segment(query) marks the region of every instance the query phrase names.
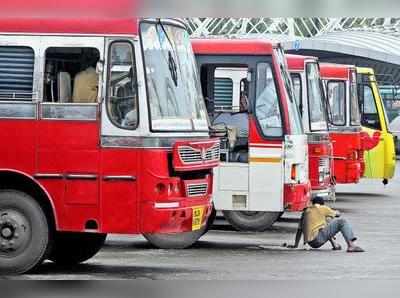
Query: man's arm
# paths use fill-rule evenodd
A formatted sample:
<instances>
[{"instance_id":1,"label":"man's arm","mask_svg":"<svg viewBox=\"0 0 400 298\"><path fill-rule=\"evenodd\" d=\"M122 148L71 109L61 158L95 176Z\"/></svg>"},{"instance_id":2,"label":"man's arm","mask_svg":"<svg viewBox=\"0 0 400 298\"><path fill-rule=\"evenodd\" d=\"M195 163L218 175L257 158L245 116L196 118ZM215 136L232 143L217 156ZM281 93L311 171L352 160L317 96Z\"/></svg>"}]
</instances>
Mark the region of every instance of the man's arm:
<instances>
[{"instance_id":1,"label":"man's arm","mask_svg":"<svg viewBox=\"0 0 400 298\"><path fill-rule=\"evenodd\" d=\"M326 216L324 217L329 217L333 218L338 217L340 216L340 212L332 209L329 207L325 206L321 206L320 205L319 210L322 210L324 215Z\"/></svg>"},{"instance_id":2,"label":"man's arm","mask_svg":"<svg viewBox=\"0 0 400 298\"><path fill-rule=\"evenodd\" d=\"M300 220L296 235L295 240L295 244L293 245L289 245L286 247L291 248L297 248L301 239L303 231L303 224L304 216L304 212L303 212Z\"/></svg>"}]
</instances>

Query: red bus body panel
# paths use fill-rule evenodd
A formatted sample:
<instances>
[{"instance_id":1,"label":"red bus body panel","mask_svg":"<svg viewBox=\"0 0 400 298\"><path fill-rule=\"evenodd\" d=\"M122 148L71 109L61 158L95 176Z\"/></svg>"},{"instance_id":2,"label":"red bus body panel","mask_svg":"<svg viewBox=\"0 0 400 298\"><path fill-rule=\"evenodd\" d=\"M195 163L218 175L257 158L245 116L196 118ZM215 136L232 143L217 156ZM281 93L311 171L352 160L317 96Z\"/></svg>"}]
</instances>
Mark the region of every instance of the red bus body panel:
<instances>
[{"instance_id":1,"label":"red bus body panel","mask_svg":"<svg viewBox=\"0 0 400 298\"><path fill-rule=\"evenodd\" d=\"M87 230L86 223L91 220L99 224L96 232L107 233L163 233L192 231L192 207L204 206L203 225L211 209L212 174L208 175L201 182L208 184L207 195L188 199L184 186L187 181L169 175L168 159L171 149L100 148L99 122L35 120L11 120L0 119L0 138L8 141L6 146L1 146L1 154L0 171L22 173L33 180L47 192L56 218L57 230L81 232ZM177 191L160 194L155 193L154 188L159 183L164 183ZM105 176L130 176L135 177L136 181L105 180ZM158 202L166 203L171 202L178 203L179 207L159 209L154 206ZM93 175L94 179L72 179L72 175ZM59 177L50 177L44 178L43 174L59 174ZM200 139L197 146L209 147L209 140L203 146Z\"/></svg>"},{"instance_id":2,"label":"red bus body panel","mask_svg":"<svg viewBox=\"0 0 400 298\"><path fill-rule=\"evenodd\" d=\"M336 182L340 184L354 183L358 183L361 177L362 168L362 164L359 158L359 154L362 150L361 144L360 133L359 132L337 133L332 132L330 135L333 143L334 163L333 170Z\"/></svg>"},{"instance_id":3,"label":"red bus body panel","mask_svg":"<svg viewBox=\"0 0 400 298\"><path fill-rule=\"evenodd\" d=\"M12 1L2 1L0 15L1 15L0 30L2 32L40 33L93 34L137 34L139 1L131 0L116 0L112 1L104 0L73 0L65 1L43 0L14 0Z\"/></svg>"},{"instance_id":4,"label":"red bus body panel","mask_svg":"<svg viewBox=\"0 0 400 298\"><path fill-rule=\"evenodd\" d=\"M319 171L320 163L321 159L331 160L332 156L331 143L328 136L328 140L322 141L319 143L309 143L309 176L312 190L316 192L326 190L330 190L332 183L332 177L330 176L325 177L323 180L320 180L319 175Z\"/></svg>"},{"instance_id":5,"label":"red bus body panel","mask_svg":"<svg viewBox=\"0 0 400 298\"><path fill-rule=\"evenodd\" d=\"M303 183L299 184L284 184L284 207L285 211L296 212L304 210L309 204L311 197L311 187L310 183Z\"/></svg>"},{"instance_id":6,"label":"red bus body panel","mask_svg":"<svg viewBox=\"0 0 400 298\"><path fill-rule=\"evenodd\" d=\"M358 183L361 177L365 167L363 157L363 149L361 130L361 126L356 126L352 127L345 127L330 131L330 135L333 147L333 171L336 183L343 184L354 183ZM321 77L326 80L350 81L351 77L351 71L355 70L355 67L351 65L347 65L324 63L320 64Z\"/></svg>"},{"instance_id":7,"label":"red bus body panel","mask_svg":"<svg viewBox=\"0 0 400 298\"><path fill-rule=\"evenodd\" d=\"M191 41L194 53L197 55L271 55L275 47L277 47L277 43L274 43L266 40L254 39L192 39Z\"/></svg>"}]
</instances>

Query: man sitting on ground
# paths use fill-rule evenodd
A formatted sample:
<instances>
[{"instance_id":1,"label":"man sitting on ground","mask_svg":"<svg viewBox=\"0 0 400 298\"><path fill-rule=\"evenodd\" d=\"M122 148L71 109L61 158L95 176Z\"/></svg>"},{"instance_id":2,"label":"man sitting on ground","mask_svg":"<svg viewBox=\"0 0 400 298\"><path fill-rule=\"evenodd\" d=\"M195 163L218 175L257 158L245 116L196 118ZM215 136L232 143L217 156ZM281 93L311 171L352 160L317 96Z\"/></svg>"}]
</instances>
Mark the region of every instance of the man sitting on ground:
<instances>
[{"instance_id":1,"label":"man sitting on ground","mask_svg":"<svg viewBox=\"0 0 400 298\"><path fill-rule=\"evenodd\" d=\"M343 218L340 218L340 213L324 205L324 199L317 197L312 200L312 205L304 210L300 221L294 245L288 246L290 248L297 248L302 235L304 236L304 244L308 244L313 248L319 248L329 241L331 244L334 250L339 250L342 248L334 240L335 235L340 232L343 236L348 246L347 252L363 252L364 250L353 243L358 239L354 236L351 225Z\"/></svg>"}]
</instances>

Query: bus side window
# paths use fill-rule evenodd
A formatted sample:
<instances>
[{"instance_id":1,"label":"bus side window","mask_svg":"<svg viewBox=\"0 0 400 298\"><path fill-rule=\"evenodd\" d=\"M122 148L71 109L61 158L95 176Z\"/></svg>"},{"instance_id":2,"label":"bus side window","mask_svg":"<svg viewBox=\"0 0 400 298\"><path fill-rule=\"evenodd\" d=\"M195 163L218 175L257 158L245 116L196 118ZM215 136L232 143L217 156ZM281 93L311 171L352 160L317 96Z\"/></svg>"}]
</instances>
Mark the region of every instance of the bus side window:
<instances>
[{"instance_id":1,"label":"bus side window","mask_svg":"<svg viewBox=\"0 0 400 298\"><path fill-rule=\"evenodd\" d=\"M381 128L378 111L376 105L374 95L372 89L369 85L363 85L362 89L362 101L361 105L362 109L362 125L371 128L380 130Z\"/></svg>"},{"instance_id":2,"label":"bus side window","mask_svg":"<svg viewBox=\"0 0 400 298\"><path fill-rule=\"evenodd\" d=\"M215 77L214 82L214 109L218 111L232 111L233 106L233 85L234 87L233 81L231 78L219 77Z\"/></svg>"},{"instance_id":3,"label":"bus side window","mask_svg":"<svg viewBox=\"0 0 400 298\"><path fill-rule=\"evenodd\" d=\"M291 74L291 78L293 83L293 87L297 104L299 108L301 115L303 115L303 111L302 96L301 77L299 74Z\"/></svg>"},{"instance_id":4,"label":"bus side window","mask_svg":"<svg viewBox=\"0 0 400 298\"><path fill-rule=\"evenodd\" d=\"M331 113L329 121L334 125L343 126L346 124L346 102L345 87L345 83L341 81L329 81L327 85L327 95Z\"/></svg>"},{"instance_id":5,"label":"bus side window","mask_svg":"<svg viewBox=\"0 0 400 298\"><path fill-rule=\"evenodd\" d=\"M110 44L109 55L109 65L107 87L107 111L111 121L115 125L119 128L133 130L137 128L138 122L138 93L137 74L135 64L134 50L132 44L126 41L117 41Z\"/></svg>"},{"instance_id":6,"label":"bus side window","mask_svg":"<svg viewBox=\"0 0 400 298\"><path fill-rule=\"evenodd\" d=\"M266 63L259 63L257 66L256 97L255 112L256 117L261 130L264 137L282 137L283 135L282 117L281 116L280 103L275 84L273 73L270 64Z\"/></svg>"},{"instance_id":7,"label":"bus side window","mask_svg":"<svg viewBox=\"0 0 400 298\"><path fill-rule=\"evenodd\" d=\"M31 47L15 46L0 46L0 100L24 101L33 99L33 84L34 62L35 56L34 51Z\"/></svg>"},{"instance_id":8,"label":"bus side window","mask_svg":"<svg viewBox=\"0 0 400 298\"><path fill-rule=\"evenodd\" d=\"M98 93L98 75L96 72L96 65L99 60L100 55L99 51L95 48L67 47L49 47L46 51L44 86L44 102L61 103L97 103Z\"/></svg>"}]
</instances>

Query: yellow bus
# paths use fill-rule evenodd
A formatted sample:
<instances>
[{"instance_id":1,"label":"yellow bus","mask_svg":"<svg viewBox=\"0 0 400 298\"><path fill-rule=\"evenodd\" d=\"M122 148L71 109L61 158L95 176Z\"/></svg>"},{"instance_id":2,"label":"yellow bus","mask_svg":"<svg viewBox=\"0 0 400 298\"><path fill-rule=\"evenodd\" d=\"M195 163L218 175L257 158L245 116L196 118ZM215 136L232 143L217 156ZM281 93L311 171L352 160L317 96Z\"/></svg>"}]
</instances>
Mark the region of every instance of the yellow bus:
<instances>
[{"instance_id":1,"label":"yellow bus","mask_svg":"<svg viewBox=\"0 0 400 298\"><path fill-rule=\"evenodd\" d=\"M378 141L370 151L365 151L364 157L365 161L365 168L364 177L372 179L383 179L383 183L387 184L394 175L396 160L394 137L389 130L389 124L385 109L376 80L373 68L366 68L358 67L357 69L359 98L362 117L362 121L363 131L367 133L370 138L377 137Z\"/></svg>"}]
</instances>

